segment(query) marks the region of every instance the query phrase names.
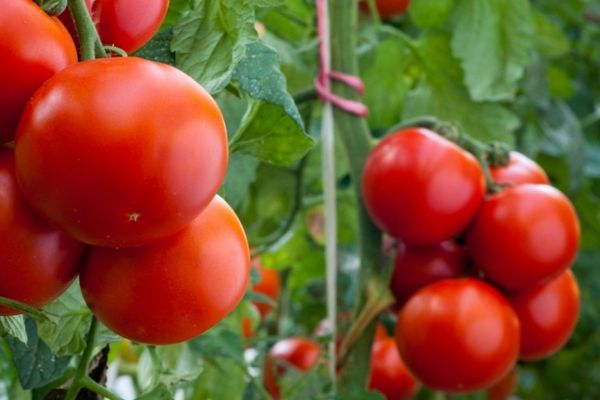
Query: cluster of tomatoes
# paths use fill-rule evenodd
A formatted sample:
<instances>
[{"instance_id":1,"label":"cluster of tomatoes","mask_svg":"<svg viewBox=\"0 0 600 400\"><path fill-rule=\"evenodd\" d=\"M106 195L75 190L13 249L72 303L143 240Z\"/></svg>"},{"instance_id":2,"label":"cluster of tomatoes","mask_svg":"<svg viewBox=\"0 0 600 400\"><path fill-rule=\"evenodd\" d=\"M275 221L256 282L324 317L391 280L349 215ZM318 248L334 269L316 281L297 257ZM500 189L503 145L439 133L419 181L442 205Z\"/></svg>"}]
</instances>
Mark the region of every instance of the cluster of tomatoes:
<instances>
[{"instance_id":1,"label":"cluster of tomatoes","mask_svg":"<svg viewBox=\"0 0 600 400\"><path fill-rule=\"evenodd\" d=\"M93 313L106 325L124 337L143 343L162 344L179 342L195 337L225 317L242 298L249 278L249 250L244 230L232 209L216 194L227 168L228 150L225 124L217 104L198 83L174 67L134 57L97 59L79 62L73 38L57 18L50 18L31 0L5 0L0 15L0 46L3 56L0 78L4 89L0 95L0 140L5 144L0 150L0 259L0 296L40 308L61 294L78 275L83 296ZM158 28L166 12L168 1L137 2L125 0L99 0L88 2L103 40L131 51L143 45ZM138 20L135 7L143 7L146 17L149 9L156 11L153 21ZM18 313L14 308L1 307L0 316Z\"/></svg>"},{"instance_id":2,"label":"cluster of tomatoes","mask_svg":"<svg viewBox=\"0 0 600 400\"><path fill-rule=\"evenodd\" d=\"M491 176L502 190L487 195L483 170L475 158L453 143L427 129L413 128L398 131L384 138L374 149L367 160L363 177L363 192L366 206L374 222L399 243L391 285L399 307L395 336L402 359L418 380L435 389L452 392L476 391L493 386L512 370L517 360L537 360L547 357L564 345L575 327L579 309L579 290L570 268L576 256L580 232L577 215L569 200L549 184L548 178L539 166L521 154L512 151L508 164L491 169Z\"/></svg>"}]
</instances>

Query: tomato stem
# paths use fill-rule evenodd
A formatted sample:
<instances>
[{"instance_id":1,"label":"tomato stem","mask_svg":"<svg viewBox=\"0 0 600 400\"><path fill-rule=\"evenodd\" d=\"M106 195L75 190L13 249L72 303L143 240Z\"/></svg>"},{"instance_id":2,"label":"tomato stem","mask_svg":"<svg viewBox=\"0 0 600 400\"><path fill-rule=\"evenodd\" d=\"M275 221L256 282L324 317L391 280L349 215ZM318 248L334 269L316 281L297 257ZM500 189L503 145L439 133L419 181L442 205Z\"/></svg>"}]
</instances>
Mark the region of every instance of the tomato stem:
<instances>
[{"instance_id":1,"label":"tomato stem","mask_svg":"<svg viewBox=\"0 0 600 400\"><path fill-rule=\"evenodd\" d=\"M49 316L42 310L38 308L33 307L27 304L22 303L15 300L4 297L0 297L0 305L12 308L16 310L21 311L27 314L33 318L37 320L50 320Z\"/></svg>"},{"instance_id":2,"label":"tomato stem","mask_svg":"<svg viewBox=\"0 0 600 400\"><path fill-rule=\"evenodd\" d=\"M380 278L383 268L380 263L381 233L371 220L364 205L362 193L362 170L371 149L372 139L365 119L334 108L334 117L336 129L339 134L348 159L357 202L359 237L358 245L360 260L358 296L353 307L353 315L358 315L367 302L368 293L367 282ZM357 0L330 0L331 69L353 75L358 75L358 60L356 51L358 8ZM366 386L369 373L371 348L376 325L371 321L364 330L362 335L348 348L344 366L344 374L340 388L347 388L356 384ZM355 91L341 83L333 81L332 86L333 92L337 95L350 100L358 100L360 96Z\"/></svg>"},{"instance_id":3,"label":"tomato stem","mask_svg":"<svg viewBox=\"0 0 600 400\"><path fill-rule=\"evenodd\" d=\"M96 28L84 0L68 0L69 8L70 12L75 24L77 31L80 44L80 55L81 61L90 60L96 58L97 52L100 57L108 57L102 45Z\"/></svg>"},{"instance_id":4,"label":"tomato stem","mask_svg":"<svg viewBox=\"0 0 600 400\"><path fill-rule=\"evenodd\" d=\"M42 8L45 13L51 16L57 16L63 13L67 6L67 0L35 0L39 7Z\"/></svg>"}]
</instances>

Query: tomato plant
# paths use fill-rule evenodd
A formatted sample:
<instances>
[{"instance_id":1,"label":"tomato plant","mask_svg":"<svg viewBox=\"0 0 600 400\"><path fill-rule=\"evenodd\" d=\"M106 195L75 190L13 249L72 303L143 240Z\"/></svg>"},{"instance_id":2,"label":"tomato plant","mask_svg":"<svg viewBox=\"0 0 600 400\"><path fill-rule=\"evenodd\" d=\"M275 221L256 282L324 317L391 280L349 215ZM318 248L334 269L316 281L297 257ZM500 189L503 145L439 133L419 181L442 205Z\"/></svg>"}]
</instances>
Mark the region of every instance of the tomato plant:
<instances>
[{"instance_id":1,"label":"tomato plant","mask_svg":"<svg viewBox=\"0 0 600 400\"><path fill-rule=\"evenodd\" d=\"M436 246L424 247L407 246L401 243L398 245L390 287L398 306L402 306L411 296L421 288L436 281L451 278L457 278L463 275L467 261L466 253L462 247L450 241L445 241Z\"/></svg>"},{"instance_id":2,"label":"tomato plant","mask_svg":"<svg viewBox=\"0 0 600 400\"><path fill-rule=\"evenodd\" d=\"M580 296L578 284L572 272L569 269L553 280L543 285L510 295L509 298L520 321L521 333L520 358L527 360L538 360L548 357L560 349L570 337L575 327L579 315L580 303Z\"/></svg>"},{"instance_id":3,"label":"tomato plant","mask_svg":"<svg viewBox=\"0 0 600 400\"><path fill-rule=\"evenodd\" d=\"M469 230L467 237L467 249L476 264L490 280L508 289L524 289L551 279L570 267L576 256L580 233L577 215L570 201L558 190L546 185L526 184L507 189L487 199Z\"/></svg>"},{"instance_id":4,"label":"tomato plant","mask_svg":"<svg viewBox=\"0 0 600 400\"><path fill-rule=\"evenodd\" d=\"M11 141L14 137L21 113L30 96L46 80L69 65L77 62L77 55L74 43L60 22L48 16L31 1L15 0L8 0L3 2L0 17L0 51L2 58L0 65L0 137L0 143Z\"/></svg>"},{"instance_id":5,"label":"tomato plant","mask_svg":"<svg viewBox=\"0 0 600 400\"><path fill-rule=\"evenodd\" d=\"M48 225L29 208L19 190L15 177L14 158L11 150L2 147L0 155L0 234L3 238L0 242L0 256L2 263L0 270L0 295L36 307L42 307L53 300L66 290L75 277L83 254L84 246L70 238L56 228ZM18 310L0 306L0 315L10 315L19 313Z\"/></svg>"},{"instance_id":6,"label":"tomato plant","mask_svg":"<svg viewBox=\"0 0 600 400\"><path fill-rule=\"evenodd\" d=\"M173 67L137 58L131 57L88 61L75 65L56 76L34 95L23 114L16 141L17 175L26 198L37 211L78 240L91 244L109 246L127 246L144 244L177 232L195 218L214 196L224 176L228 159L225 126L219 108L207 92L190 78Z\"/></svg>"},{"instance_id":7,"label":"tomato plant","mask_svg":"<svg viewBox=\"0 0 600 400\"><path fill-rule=\"evenodd\" d=\"M469 278L437 282L422 289L409 300L399 313L396 331L396 338L402 359L417 379L426 385L439 390L454 392L463 392L483 389L499 381L515 364L519 349L519 322L509 303L492 287L480 281Z\"/></svg>"},{"instance_id":8,"label":"tomato plant","mask_svg":"<svg viewBox=\"0 0 600 400\"><path fill-rule=\"evenodd\" d=\"M202 333L218 322L234 309L243 296L249 277L249 249L243 229L234 212L222 198L215 197L208 206L187 228L173 236L147 246L127 249L93 248L80 273L81 290L89 307L100 320L123 337L142 343L161 344L175 343L188 340ZM161 327L169 325L168 330ZM109 292L106 287L112 288Z\"/></svg>"},{"instance_id":9,"label":"tomato plant","mask_svg":"<svg viewBox=\"0 0 600 400\"><path fill-rule=\"evenodd\" d=\"M400 357L394 337L378 336L374 342L371 355L371 371L368 385L370 389L381 392L389 400L396 400L411 399L416 393L420 386L419 382L416 380L408 370Z\"/></svg>"},{"instance_id":10,"label":"tomato plant","mask_svg":"<svg viewBox=\"0 0 600 400\"><path fill-rule=\"evenodd\" d=\"M270 350L266 358L264 369L264 382L267 390L273 398L278 399L282 396L278 380L284 375L286 370L290 368L294 368L302 372L306 372L315 366L319 360L320 352L320 347L314 342L308 339L301 337L290 337L277 342Z\"/></svg>"},{"instance_id":11,"label":"tomato plant","mask_svg":"<svg viewBox=\"0 0 600 400\"><path fill-rule=\"evenodd\" d=\"M365 164L363 179L363 193L366 206L375 223L384 231L408 244L421 245L433 245L456 236L465 228L481 205L485 189L484 175L476 159L454 144L432 131L414 128L397 131L384 138L371 152Z\"/></svg>"}]
</instances>

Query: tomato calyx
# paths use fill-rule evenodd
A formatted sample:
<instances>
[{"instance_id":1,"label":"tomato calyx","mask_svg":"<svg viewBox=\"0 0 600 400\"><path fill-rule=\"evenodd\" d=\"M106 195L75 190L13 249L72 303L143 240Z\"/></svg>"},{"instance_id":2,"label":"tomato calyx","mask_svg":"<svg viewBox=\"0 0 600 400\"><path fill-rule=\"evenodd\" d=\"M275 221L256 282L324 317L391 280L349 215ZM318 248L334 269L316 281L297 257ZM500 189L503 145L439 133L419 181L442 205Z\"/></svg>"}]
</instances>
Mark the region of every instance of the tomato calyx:
<instances>
[{"instance_id":1,"label":"tomato calyx","mask_svg":"<svg viewBox=\"0 0 600 400\"><path fill-rule=\"evenodd\" d=\"M35 0L36 4L47 14L53 17L57 16L61 14L66 10L68 2L67 0Z\"/></svg>"}]
</instances>

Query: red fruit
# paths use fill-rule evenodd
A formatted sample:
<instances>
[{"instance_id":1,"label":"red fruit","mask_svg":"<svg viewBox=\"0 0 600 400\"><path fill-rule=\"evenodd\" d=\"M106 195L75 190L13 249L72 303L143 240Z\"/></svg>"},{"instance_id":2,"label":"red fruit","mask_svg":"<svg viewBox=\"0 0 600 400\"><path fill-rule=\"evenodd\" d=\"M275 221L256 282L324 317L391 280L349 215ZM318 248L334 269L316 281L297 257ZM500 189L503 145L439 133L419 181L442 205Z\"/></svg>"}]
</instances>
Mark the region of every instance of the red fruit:
<instances>
[{"instance_id":1,"label":"red fruit","mask_svg":"<svg viewBox=\"0 0 600 400\"><path fill-rule=\"evenodd\" d=\"M506 166L491 168L490 170L493 179L496 183L501 184L517 185L530 183L535 184L548 184L549 182L547 175L539 165L524 155L515 151L511 151L509 162Z\"/></svg>"},{"instance_id":2,"label":"red fruit","mask_svg":"<svg viewBox=\"0 0 600 400\"><path fill-rule=\"evenodd\" d=\"M521 343L520 358L527 360L538 360L548 357L562 348L572 334L578 318L580 306L580 294L576 279L571 271L567 270L558 277L548 283L508 296L519 319L521 328Z\"/></svg>"},{"instance_id":3,"label":"red fruit","mask_svg":"<svg viewBox=\"0 0 600 400\"><path fill-rule=\"evenodd\" d=\"M453 392L464 392L480 390L489 387L504 377L515 364L519 349L519 322L511 306L498 291L480 280L469 278L439 281L420 290L405 304L400 312L396 328L396 339L401 356L407 366L417 379L426 385L437 390Z\"/></svg>"},{"instance_id":4,"label":"red fruit","mask_svg":"<svg viewBox=\"0 0 600 400\"><path fill-rule=\"evenodd\" d=\"M381 392L387 400L403 400L412 398L421 385L408 370L400 357L396 344L395 338L384 336L377 336L374 342L371 355L371 372L369 384L369 389Z\"/></svg>"},{"instance_id":5,"label":"red fruit","mask_svg":"<svg viewBox=\"0 0 600 400\"><path fill-rule=\"evenodd\" d=\"M467 234L467 250L477 265L485 274L487 279L507 289L525 289L548 281L568 269L576 257L580 233L578 220L575 210L569 200L558 190L547 185L525 184L506 189L488 198L476 217Z\"/></svg>"},{"instance_id":6,"label":"red fruit","mask_svg":"<svg viewBox=\"0 0 600 400\"><path fill-rule=\"evenodd\" d=\"M277 271L266 268L260 264L260 260L256 257L252 262L252 268L255 268L260 277L259 281L252 287L252 291L259 293L275 301L276 301L279 295L281 286L279 274ZM270 304L256 301L255 304L263 318L271 311L272 307Z\"/></svg>"}]
</instances>

